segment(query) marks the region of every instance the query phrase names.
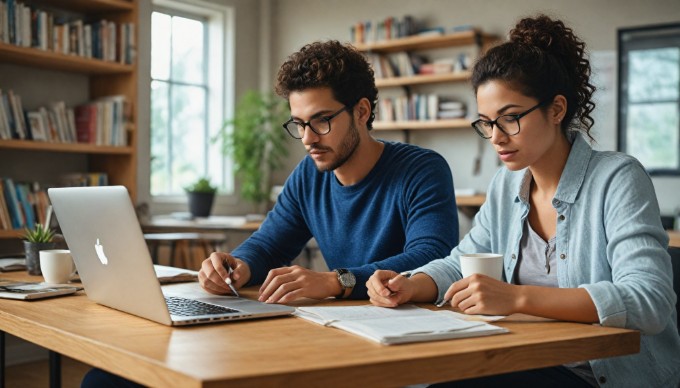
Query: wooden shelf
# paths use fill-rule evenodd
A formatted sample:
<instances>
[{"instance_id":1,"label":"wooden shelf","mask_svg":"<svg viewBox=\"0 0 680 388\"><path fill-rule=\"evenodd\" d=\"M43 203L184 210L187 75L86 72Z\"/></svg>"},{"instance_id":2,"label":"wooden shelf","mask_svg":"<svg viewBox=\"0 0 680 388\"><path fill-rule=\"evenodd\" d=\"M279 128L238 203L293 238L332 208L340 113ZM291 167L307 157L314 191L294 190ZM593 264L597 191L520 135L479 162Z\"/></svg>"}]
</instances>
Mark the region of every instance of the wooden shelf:
<instances>
[{"instance_id":1,"label":"wooden shelf","mask_svg":"<svg viewBox=\"0 0 680 388\"><path fill-rule=\"evenodd\" d=\"M102 146L80 143L52 143L24 140L0 140L0 149L12 149L36 151L63 152L72 153L95 154L113 154L128 155L134 152L133 148L129 146Z\"/></svg>"},{"instance_id":2,"label":"wooden shelf","mask_svg":"<svg viewBox=\"0 0 680 388\"><path fill-rule=\"evenodd\" d=\"M24 232L23 230L0 230L0 239L10 239L21 238Z\"/></svg>"},{"instance_id":3,"label":"wooden shelf","mask_svg":"<svg viewBox=\"0 0 680 388\"><path fill-rule=\"evenodd\" d=\"M449 82L458 82L469 81L471 76L471 71L461 71L461 72L438 74L417 75L408 77L402 77L382 78L376 79L376 87L390 87L414 85L423 84Z\"/></svg>"},{"instance_id":4,"label":"wooden shelf","mask_svg":"<svg viewBox=\"0 0 680 388\"><path fill-rule=\"evenodd\" d=\"M669 247L671 247L680 248L680 231L672 230L668 230L669 240Z\"/></svg>"},{"instance_id":5,"label":"wooden shelf","mask_svg":"<svg viewBox=\"0 0 680 388\"><path fill-rule=\"evenodd\" d=\"M451 119L449 120L416 121L405 121L383 122L377 121L373 123L374 130L382 131L383 130L422 130L445 129L468 129L472 130L470 123L467 119Z\"/></svg>"},{"instance_id":6,"label":"wooden shelf","mask_svg":"<svg viewBox=\"0 0 680 388\"><path fill-rule=\"evenodd\" d=\"M118 11L125 12L132 11L134 7L133 3L129 0L34 0L33 4L41 4L48 5L60 8L67 8L74 11L91 13L96 12L114 12Z\"/></svg>"},{"instance_id":7,"label":"wooden shelf","mask_svg":"<svg viewBox=\"0 0 680 388\"><path fill-rule=\"evenodd\" d=\"M87 58L74 55L68 55L32 48L22 47L8 44L0 43L0 62L17 64L46 69L73 72L90 75L118 74L133 73L133 65L123 64L95 59Z\"/></svg>"},{"instance_id":8,"label":"wooden shelf","mask_svg":"<svg viewBox=\"0 0 680 388\"><path fill-rule=\"evenodd\" d=\"M365 44L358 43L353 45L359 50L366 52L384 53L415 50L421 50L477 44L483 45L495 41L497 37L487 34L482 33L476 29L444 35L428 36L414 36Z\"/></svg>"},{"instance_id":9,"label":"wooden shelf","mask_svg":"<svg viewBox=\"0 0 680 388\"><path fill-rule=\"evenodd\" d=\"M456 196L456 202L457 206L462 206L479 207L485 202L486 196L485 194L477 194L475 195Z\"/></svg>"}]
</instances>

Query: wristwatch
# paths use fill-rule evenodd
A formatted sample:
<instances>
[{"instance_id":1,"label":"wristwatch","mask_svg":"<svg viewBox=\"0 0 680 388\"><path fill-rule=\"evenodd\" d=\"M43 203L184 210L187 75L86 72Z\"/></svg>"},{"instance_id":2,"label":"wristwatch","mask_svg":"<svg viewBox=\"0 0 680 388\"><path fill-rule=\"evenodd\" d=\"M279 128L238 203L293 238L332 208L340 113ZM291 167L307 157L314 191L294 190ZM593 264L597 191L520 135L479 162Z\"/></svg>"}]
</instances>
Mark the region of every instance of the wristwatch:
<instances>
[{"instance_id":1,"label":"wristwatch","mask_svg":"<svg viewBox=\"0 0 680 388\"><path fill-rule=\"evenodd\" d=\"M356 279L353 273L346 269L335 269L334 271L336 272L338 280L342 288L341 293L334 297L337 299L345 298L350 295L346 295L348 290L351 292L352 288L356 285Z\"/></svg>"}]
</instances>

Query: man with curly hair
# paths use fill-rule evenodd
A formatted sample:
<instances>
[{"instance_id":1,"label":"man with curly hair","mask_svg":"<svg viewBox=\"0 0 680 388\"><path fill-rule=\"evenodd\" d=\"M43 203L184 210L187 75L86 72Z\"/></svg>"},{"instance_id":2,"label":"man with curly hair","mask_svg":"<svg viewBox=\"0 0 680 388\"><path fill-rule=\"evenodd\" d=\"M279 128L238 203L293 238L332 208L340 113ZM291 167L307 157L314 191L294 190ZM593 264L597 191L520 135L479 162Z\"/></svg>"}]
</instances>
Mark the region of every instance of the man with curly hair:
<instances>
[{"instance_id":1,"label":"man with curly hair","mask_svg":"<svg viewBox=\"0 0 680 388\"><path fill-rule=\"evenodd\" d=\"M362 54L351 47L335 41L309 43L285 61L278 72L276 92L290 103L291 117L283 126L293 138L301 140L308 154L290 175L276 204L258 231L232 252L216 252L203 262L199 277L202 287L211 293L229 294L231 284L237 288L261 283L259 300L270 303L287 303L299 298L367 298L366 280L376 269L389 269L398 272L417 267L449 253L458 243L458 222L451 171L446 161L437 153L411 145L377 140L370 135L378 94L372 69ZM327 265L333 271L319 272L290 264L313 236L316 240Z\"/></svg>"}]
</instances>

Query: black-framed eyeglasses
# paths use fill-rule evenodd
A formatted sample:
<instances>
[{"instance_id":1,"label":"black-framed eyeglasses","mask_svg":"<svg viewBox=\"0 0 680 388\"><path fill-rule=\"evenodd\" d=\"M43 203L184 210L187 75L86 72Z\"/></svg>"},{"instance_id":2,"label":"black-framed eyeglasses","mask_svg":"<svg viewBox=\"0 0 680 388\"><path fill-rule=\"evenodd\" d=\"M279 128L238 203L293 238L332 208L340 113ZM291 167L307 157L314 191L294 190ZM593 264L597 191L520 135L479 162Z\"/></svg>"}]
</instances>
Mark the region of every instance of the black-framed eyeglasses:
<instances>
[{"instance_id":1,"label":"black-framed eyeglasses","mask_svg":"<svg viewBox=\"0 0 680 388\"><path fill-rule=\"evenodd\" d=\"M471 123L472 127L474 128L478 135L485 139L491 138L493 134L493 127L495 126L504 133L509 136L517 135L520 131L520 124L519 120L533 111L551 101L551 99L547 99L540 102L533 107L522 113L516 114L510 114L502 115L491 121L487 120L479 119Z\"/></svg>"},{"instance_id":2,"label":"black-framed eyeglasses","mask_svg":"<svg viewBox=\"0 0 680 388\"><path fill-rule=\"evenodd\" d=\"M306 122L297 121L292 118L287 121L283 124L283 128L287 131L290 136L296 139L302 139L304 135L307 125L315 133L320 136L328 134L331 130L331 120L336 117L344 111L348 110L348 106L344 106L343 108L328 116L315 117Z\"/></svg>"}]
</instances>

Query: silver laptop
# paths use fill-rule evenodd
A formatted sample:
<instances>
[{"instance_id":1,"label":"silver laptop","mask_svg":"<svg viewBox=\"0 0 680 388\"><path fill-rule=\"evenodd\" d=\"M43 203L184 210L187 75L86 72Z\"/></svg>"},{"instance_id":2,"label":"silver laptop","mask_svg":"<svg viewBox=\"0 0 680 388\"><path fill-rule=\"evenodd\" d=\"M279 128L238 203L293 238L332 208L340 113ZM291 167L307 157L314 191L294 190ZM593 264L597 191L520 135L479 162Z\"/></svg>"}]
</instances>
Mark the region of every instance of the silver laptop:
<instances>
[{"instance_id":1,"label":"silver laptop","mask_svg":"<svg viewBox=\"0 0 680 388\"><path fill-rule=\"evenodd\" d=\"M205 296L197 297L193 295L189 297L165 296L155 273L151 257L128 193L124 186L50 188L48 194L88 297L97 303L163 324L175 326L286 315L292 314L295 309L288 306L269 304L237 297L212 295L205 292Z\"/></svg>"}]
</instances>

